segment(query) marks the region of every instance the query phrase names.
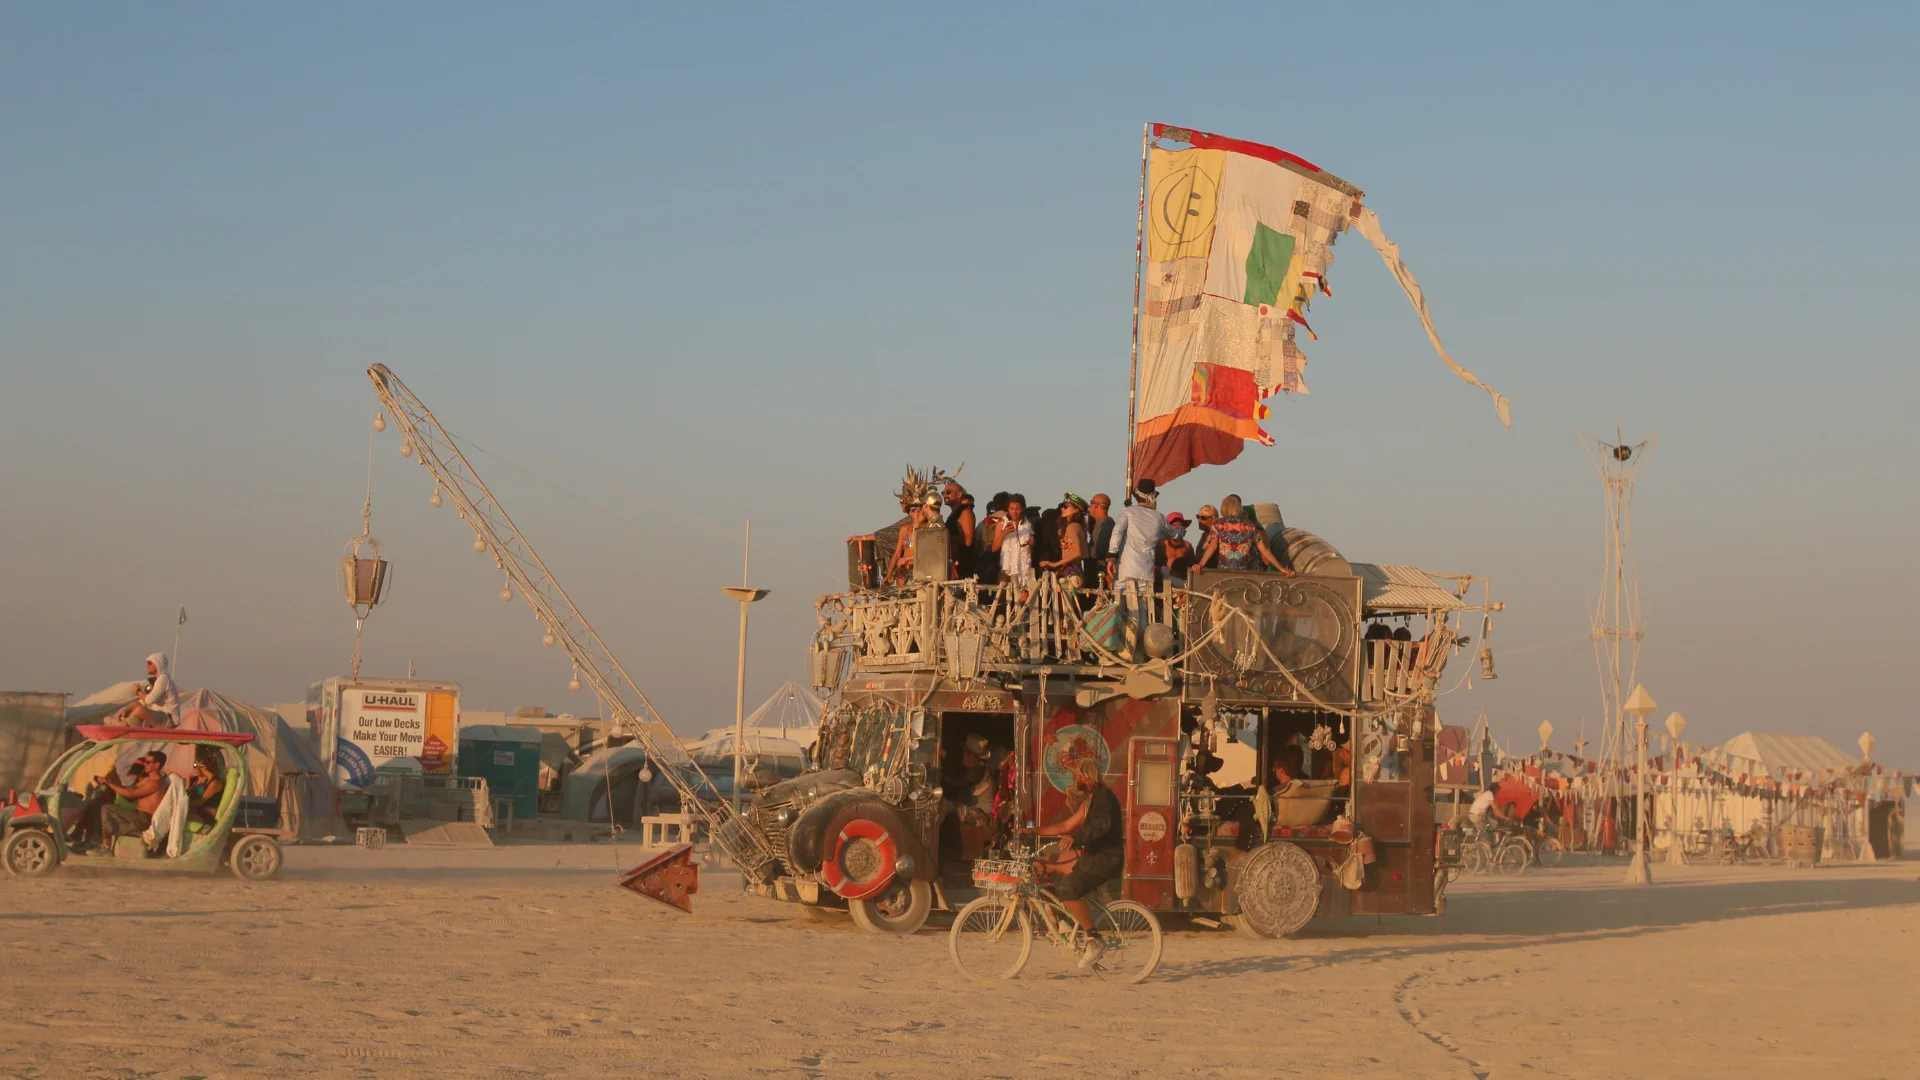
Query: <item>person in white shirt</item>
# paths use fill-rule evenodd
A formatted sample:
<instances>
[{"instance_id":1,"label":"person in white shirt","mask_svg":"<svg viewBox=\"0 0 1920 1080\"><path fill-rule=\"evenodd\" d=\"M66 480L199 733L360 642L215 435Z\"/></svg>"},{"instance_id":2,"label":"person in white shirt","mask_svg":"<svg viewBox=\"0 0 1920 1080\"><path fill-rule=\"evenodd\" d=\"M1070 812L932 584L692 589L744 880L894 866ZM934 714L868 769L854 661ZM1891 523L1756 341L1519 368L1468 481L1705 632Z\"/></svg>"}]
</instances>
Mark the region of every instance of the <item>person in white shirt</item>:
<instances>
[{"instance_id":1,"label":"person in white shirt","mask_svg":"<svg viewBox=\"0 0 1920 1080\"><path fill-rule=\"evenodd\" d=\"M1170 535L1164 520L1156 510L1157 486L1150 478L1138 481L1128 505L1115 514L1109 557L1109 573L1137 650L1141 631L1151 619L1151 606L1156 566L1161 543Z\"/></svg>"},{"instance_id":2,"label":"person in white shirt","mask_svg":"<svg viewBox=\"0 0 1920 1080\"><path fill-rule=\"evenodd\" d=\"M151 686L130 705L117 714L116 719L132 725L151 728L171 728L176 726L179 695L173 681L168 673L168 657L161 652L148 656L146 663L147 673L152 680Z\"/></svg>"},{"instance_id":3,"label":"person in white shirt","mask_svg":"<svg viewBox=\"0 0 1920 1080\"><path fill-rule=\"evenodd\" d=\"M1034 543L1034 530L1032 524L1025 516L1027 504L1023 494L1010 494L1006 510L996 518L992 548L1000 556L1000 584L1013 586L1019 590L1021 599L1025 599L1034 582L1032 555Z\"/></svg>"},{"instance_id":4,"label":"person in white shirt","mask_svg":"<svg viewBox=\"0 0 1920 1080\"><path fill-rule=\"evenodd\" d=\"M1488 787L1476 796L1469 808L1469 820L1475 827L1479 828L1511 822L1511 817L1497 801L1494 788Z\"/></svg>"}]
</instances>

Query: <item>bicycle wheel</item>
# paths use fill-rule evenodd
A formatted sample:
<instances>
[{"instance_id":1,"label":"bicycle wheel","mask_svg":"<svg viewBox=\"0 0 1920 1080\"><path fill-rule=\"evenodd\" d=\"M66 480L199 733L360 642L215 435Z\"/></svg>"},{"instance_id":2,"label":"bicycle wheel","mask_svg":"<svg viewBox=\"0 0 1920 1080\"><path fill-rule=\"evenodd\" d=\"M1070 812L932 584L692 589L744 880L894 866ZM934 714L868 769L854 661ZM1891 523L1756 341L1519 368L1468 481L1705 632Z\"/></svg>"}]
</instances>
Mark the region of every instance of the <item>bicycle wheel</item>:
<instances>
[{"instance_id":1,"label":"bicycle wheel","mask_svg":"<svg viewBox=\"0 0 1920 1080\"><path fill-rule=\"evenodd\" d=\"M1531 860L1531 848L1523 841L1515 839L1503 844L1495 858L1494 868L1497 872L1514 875L1523 873Z\"/></svg>"},{"instance_id":2,"label":"bicycle wheel","mask_svg":"<svg viewBox=\"0 0 1920 1080\"><path fill-rule=\"evenodd\" d=\"M1545 837L1536 849L1536 856L1542 868L1553 868L1560 864L1565 854L1563 846L1557 837Z\"/></svg>"},{"instance_id":3,"label":"bicycle wheel","mask_svg":"<svg viewBox=\"0 0 1920 1080\"><path fill-rule=\"evenodd\" d=\"M1467 845L1462 852L1462 866L1465 872L1478 875L1490 872L1493 862L1493 852L1489 844L1484 841L1476 841Z\"/></svg>"},{"instance_id":4,"label":"bicycle wheel","mask_svg":"<svg viewBox=\"0 0 1920 1080\"><path fill-rule=\"evenodd\" d=\"M1122 900L1108 905L1090 904L1094 919L1095 933L1105 950L1091 968L1100 977L1135 985L1148 978L1157 966L1162 954L1163 941L1160 923L1152 910L1137 902Z\"/></svg>"},{"instance_id":5,"label":"bicycle wheel","mask_svg":"<svg viewBox=\"0 0 1920 1080\"><path fill-rule=\"evenodd\" d=\"M960 970L971 977L984 980L1015 978L1023 968L1031 955L1033 930L1023 903L1013 896L999 893L989 893L968 903L955 916L949 936L949 955Z\"/></svg>"}]
</instances>

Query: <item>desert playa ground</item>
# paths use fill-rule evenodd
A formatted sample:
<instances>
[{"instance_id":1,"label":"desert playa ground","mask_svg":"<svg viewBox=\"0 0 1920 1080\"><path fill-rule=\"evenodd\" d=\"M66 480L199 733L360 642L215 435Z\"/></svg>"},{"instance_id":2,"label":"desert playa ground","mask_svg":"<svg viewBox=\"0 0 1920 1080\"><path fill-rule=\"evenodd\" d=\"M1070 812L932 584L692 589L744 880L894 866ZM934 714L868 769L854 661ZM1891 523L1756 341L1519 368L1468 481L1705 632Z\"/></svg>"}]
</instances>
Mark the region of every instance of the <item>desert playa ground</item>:
<instances>
[{"instance_id":1,"label":"desert playa ground","mask_svg":"<svg viewBox=\"0 0 1920 1080\"><path fill-rule=\"evenodd\" d=\"M1171 933L1161 971L1142 987L1117 987L1081 975L1043 944L1021 980L990 986L964 981L948 962L943 931L899 941L869 938L743 893L731 874L707 874L691 917L612 887L614 866L638 861L636 849L602 844L453 851L293 848L277 883L65 870L45 880L0 879L0 1076L27 1077L1056 1077L1896 1077L1920 1076L1920 1048L1912 1034L1920 940L1920 888L1914 863L1807 869L1657 868L1658 886L1627 890L1619 866L1571 868L1456 884L1448 916L1316 924L1302 940L1258 944L1201 929Z\"/></svg>"}]
</instances>

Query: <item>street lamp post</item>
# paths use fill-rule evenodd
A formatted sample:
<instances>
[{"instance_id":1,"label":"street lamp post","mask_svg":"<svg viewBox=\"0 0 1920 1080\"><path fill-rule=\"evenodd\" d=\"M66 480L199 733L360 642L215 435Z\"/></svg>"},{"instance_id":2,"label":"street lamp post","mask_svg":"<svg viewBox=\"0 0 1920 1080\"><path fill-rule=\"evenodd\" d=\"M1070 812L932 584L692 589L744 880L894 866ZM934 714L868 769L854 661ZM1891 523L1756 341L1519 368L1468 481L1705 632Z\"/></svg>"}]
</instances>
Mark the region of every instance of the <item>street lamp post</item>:
<instances>
[{"instance_id":1,"label":"street lamp post","mask_svg":"<svg viewBox=\"0 0 1920 1080\"><path fill-rule=\"evenodd\" d=\"M745 751L744 728L744 696L749 605L768 596L771 590L751 588L750 583L750 546L751 526L750 519L746 525L746 552L743 558L743 586L722 588L724 595L740 602L740 612L736 690L736 723L735 727L732 802L736 810L742 809L743 767Z\"/></svg>"},{"instance_id":2,"label":"street lamp post","mask_svg":"<svg viewBox=\"0 0 1920 1080\"><path fill-rule=\"evenodd\" d=\"M1622 710L1635 716L1636 748L1636 832L1633 855L1629 867L1626 883L1630 885L1647 885L1652 883L1648 859L1648 824L1645 781L1647 716L1656 711L1657 707L1650 694L1645 691L1644 686L1637 685Z\"/></svg>"},{"instance_id":3,"label":"street lamp post","mask_svg":"<svg viewBox=\"0 0 1920 1080\"><path fill-rule=\"evenodd\" d=\"M1668 865L1686 865L1680 812L1682 780L1680 759L1686 745L1680 740L1687 724L1685 718L1676 711L1667 718L1665 725L1672 741L1672 758L1668 788L1670 806L1673 811L1673 822L1667 860ZM1691 795L1686 803L1691 811L1692 805Z\"/></svg>"}]
</instances>

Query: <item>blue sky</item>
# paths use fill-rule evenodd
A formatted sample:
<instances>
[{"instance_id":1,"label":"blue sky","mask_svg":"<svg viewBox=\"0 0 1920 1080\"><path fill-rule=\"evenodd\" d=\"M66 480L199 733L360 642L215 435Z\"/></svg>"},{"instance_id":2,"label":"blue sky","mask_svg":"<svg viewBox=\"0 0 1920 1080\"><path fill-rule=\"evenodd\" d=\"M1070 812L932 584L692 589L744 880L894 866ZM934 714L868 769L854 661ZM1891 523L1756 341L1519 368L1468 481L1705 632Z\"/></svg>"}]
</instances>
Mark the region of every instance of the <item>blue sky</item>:
<instances>
[{"instance_id":1,"label":"blue sky","mask_svg":"<svg viewBox=\"0 0 1920 1080\"><path fill-rule=\"evenodd\" d=\"M1548 718L1562 747L1600 715L1585 612L1601 574L1601 491L1575 432L1665 433L1643 476L1635 519L1647 629L1644 682L1706 742L1749 729L1821 732L1846 748L1872 728L1885 758L1920 767L1902 626L1919 599L1914 346L1917 9L1890 5L1127 6L949 9L344 4L304 12L281 6L10 6L0 17L0 432L2 686L86 692L134 672L188 606L183 681L270 703L346 666L353 629L330 578L365 494L369 362L387 362L457 431L489 450L476 463L670 721L692 731L730 719L734 613L716 590L736 578L741 522L753 518L758 582L776 590L755 612L750 697L802 672L813 596L833 587L844 536L884 523L903 463L965 465L972 487L1048 497L1120 486L1140 123L1156 119L1283 146L1360 185L1421 280L1451 351L1515 402L1512 430L1439 364L1394 282L1358 236L1342 244L1314 320L1309 397L1276 403L1275 446L1174 483L1164 505L1188 511L1229 491L1272 501L1353 557L1488 575L1510 607L1494 632L1502 678L1445 699L1450 721L1486 713L1517 744ZM397 564L392 600L368 622L366 670L458 679L471 707L594 710L499 583L388 436L375 445L373 525Z\"/></svg>"}]
</instances>

